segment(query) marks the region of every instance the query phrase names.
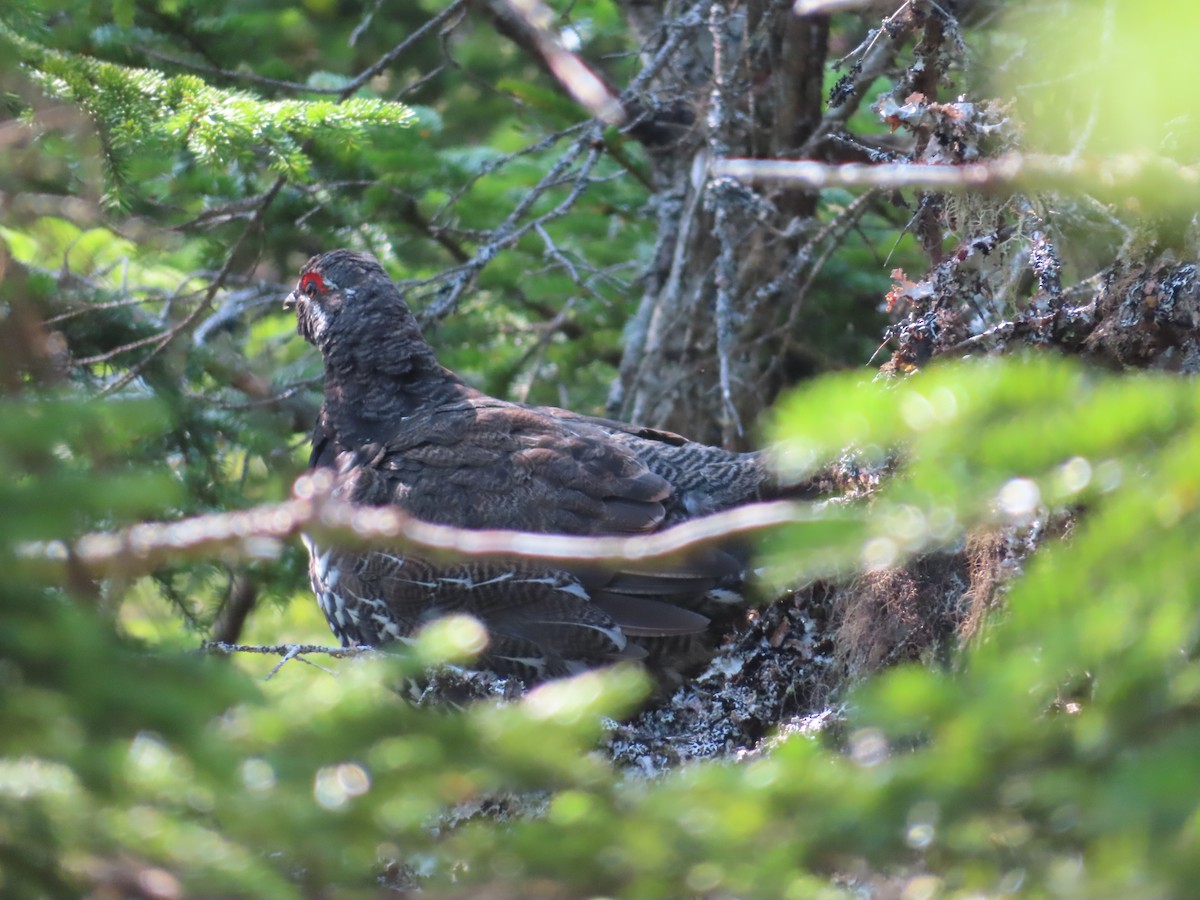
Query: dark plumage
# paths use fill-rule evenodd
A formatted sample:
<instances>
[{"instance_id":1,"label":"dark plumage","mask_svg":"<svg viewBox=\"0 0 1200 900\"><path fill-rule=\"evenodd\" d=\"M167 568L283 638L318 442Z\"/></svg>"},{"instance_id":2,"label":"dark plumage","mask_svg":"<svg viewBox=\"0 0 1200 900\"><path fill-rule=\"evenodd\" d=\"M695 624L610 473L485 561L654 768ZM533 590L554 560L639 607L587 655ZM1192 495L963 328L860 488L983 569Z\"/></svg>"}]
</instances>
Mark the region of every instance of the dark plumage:
<instances>
[{"instance_id":1,"label":"dark plumage","mask_svg":"<svg viewBox=\"0 0 1200 900\"><path fill-rule=\"evenodd\" d=\"M582 535L650 533L682 520L762 498L770 481L760 457L695 444L673 434L550 408L509 403L482 394L440 365L396 287L373 257L347 250L336 250L310 259L286 305L296 307L299 333L320 350L324 360L324 401L314 433L311 465L336 467L338 494L361 505L395 504L422 519L454 526ZM611 660L645 655L636 641L702 633L708 619L691 609L707 599L727 599L740 580L740 563L728 552L708 551L674 569L615 572L493 560L438 565L401 553L347 551L310 545L312 586L334 632L344 644L372 644L405 638L426 621L449 612L467 612L480 619L490 632L485 665L529 677L552 677Z\"/></svg>"}]
</instances>

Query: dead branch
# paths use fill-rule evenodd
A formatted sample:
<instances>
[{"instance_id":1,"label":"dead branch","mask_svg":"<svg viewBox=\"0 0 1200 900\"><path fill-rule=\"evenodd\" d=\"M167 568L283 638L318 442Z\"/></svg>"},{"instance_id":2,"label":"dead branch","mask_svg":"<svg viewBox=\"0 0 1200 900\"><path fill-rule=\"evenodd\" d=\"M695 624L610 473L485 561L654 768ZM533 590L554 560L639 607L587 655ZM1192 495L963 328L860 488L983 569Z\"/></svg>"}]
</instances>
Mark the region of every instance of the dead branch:
<instances>
[{"instance_id":1,"label":"dead branch","mask_svg":"<svg viewBox=\"0 0 1200 900\"><path fill-rule=\"evenodd\" d=\"M611 125L623 125L626 119L624 107L606 80L576 54L567 49L552 27L555 13L539 0L499 0L499 2L484 5L483 9L499 33L503 34L520 47L563 88L566 93L595 117Z\"/></svg>"},{"instance_id":2,"label":"dead branch","mask_svg":"<svg viewBox=\"0 0 1200 900\"><path fill-rule=\"evenodd\" d=\"M250 645L214 640L203 642L199 649L203 652L230 655L237 653L247 653L288 657L294 657L306 654L321 654L336 658L343 658L373 654L380 652L371 647L349 647L297 644L267 645Z\"/></svg>"},{"instance_id":3,"label":"dead branch","mask_svg":"<svg viewBox=\"0 0 1200 900\"><path fill-rule=\"evenodd\" d=\"M861 9L870 5L873 0L795 0L793 7L793 13L798 16L813 15L825 15Z\"/></svg>"},{"instance_id":4,"label":"dead branch","mask_svg":"<svg viewBox=\"0 0 1200 900\"><path fill-rule=\"evenodd\" d=\"M711 172L714 177L729 177L752 183L777 182L817 189L840 187L864 187L889 189L918 188L951 191L1011 191L1068 190L1127 194L1156 184L1170 185L1175 198L1182 192L1192 198L1200 189L1200 167L1182 165L1165 157L1125 156L1083 159L1062 156L1010 153L987 162L952 165L894 163L873 165L856 163L833 165L811 160L777 160L730 158L714 161Z\"/></svg>"},{"instance_id":5,"label":"dead branch","mask_svg":"<svg viewBox=\"0 0 1200 900\"><path fill-rule=\"evenodd\" d=\"M512 531L463 529L418 520L397 507L361 507L332 497L333 475L325 470L298 478L294 499L235 512L203 515L174 522L141 523L115 532L89 533L72 542L39 542L23 546L17 563L33 577L77 584L93 579L144 576L166 565L201 559L248 560L276 558L282 550L283 542L304 532L323 543L356 548L397 548L437 557L502 556L549 562L621 563L669 560L706 546L791 523L815 522L824 517L813 504L779 501L744 506L687 522L656 534L632 537L547 535Z\"/></svg>"},{"instance_id":6,"label":"dead branch","mask_svg":"<svg viewBox=\"0 0 1200 900\"><path fill-rule=\"evenodd\" d=\"M245 653L281 656L280 660L265 677L265 681L271 680L287 662L295 660L306 664L332 675L332 671L306 658L307 654L321 654L336 658L343 658L367 655L372 656L386 655L386 651L382 651L372 646L330 647L319 645L297 644L271 645L251 645L228 642L219 639L201 642L199 652L212 654L231 655L238 653Z\"/></svg>"},{"instance_id":7,"label":"dead branch","mask_svg":"<svg viewBox=\"0 0 1200 900\"><path fill-rule=\"evenodd\" d=\"M148 354L102 390L101 397L115 393L143 374L156 357L180 336L191 331L210 308L216 295L224 286L232 271L239 252L247 239L262 222L268 209L288 181L287 175L280 175L267 190L260 195L254 212L226 255L224 263L208 287L200 304L177 323L159 336ZM338 102L344 102L345 96Z\"/></svg>"},{"instance_id":8,"label":"dead branch","mask_svg":"<svg viewBox=\"0 0 1200 900\"><path fill-rule=\"evenodd\" d=\"M541 224L560 217L571 209L591 184L590 174L602 157L602 150L595 145L602 131L600 124L595 124L583 138L568 148L547 173L526 195L503 222L491 232L491 240L479 248L471 260L447 272L449 287L419 314L423 324L436 323L453 311L466 290L473 285L479 274L501 250L513 245ZM521 224L521 220L529 213L544 193L564 183L573 183L568 196L552 209L530 221ZM587 150L587 154L573 175L568 174L575 162Z\"/></svg>"},{"instance_id":9,"label":"dead branch","mask_svg":"<svg viewBox=\"0 0 1200 900\"><path fill-rule=\"evenodd\" d=\"M804 157L813 156L830 137L843 131L845 124L859 107L871 85L892 66L901 48L916 27L909 3L905 2L891 15L884 19L881 28L873 31L865 41L849 55L861 57L851 66L849 73L833 88L828 109L801 149L799 156Z\"/></svg>"}]
</instances>

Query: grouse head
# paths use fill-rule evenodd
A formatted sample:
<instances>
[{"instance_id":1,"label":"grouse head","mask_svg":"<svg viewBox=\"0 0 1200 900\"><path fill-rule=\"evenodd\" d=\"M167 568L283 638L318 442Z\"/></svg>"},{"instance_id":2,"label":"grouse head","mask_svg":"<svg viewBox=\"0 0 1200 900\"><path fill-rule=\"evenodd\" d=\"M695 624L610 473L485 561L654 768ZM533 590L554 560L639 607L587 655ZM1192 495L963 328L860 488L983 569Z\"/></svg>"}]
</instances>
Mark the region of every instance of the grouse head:
<instances>
[{"instance_id":1,"label":"grouse head","mask_svg":"<svg viewBox=\"0 0 1200 900\"><path fill-rule=\"evenodd\" d=\"M285 308L294 308L297 314L299 334L323 352L337 336L351 329L364 318L374 319L412 316L385 271L373 257L353 251L340 249L312 257L302 268L296 288L285 301Z\"/></svg>"},{"instance_id":2,"label":"grouse head","mask_svg":"<svg viewBox=\"0 0 1200 900\"><path fill-rule=\"evenodd\" d=\"M433 352L423 338L417 321L395 285L379 263L370 255L346 249L338 249L311 258L301 270L297 286L284 302L285 308L296 310L298 333L322 352L328 375L336 372L342 379L366 372L404 378L436 368Z\"/></svg>"}]
</instances>

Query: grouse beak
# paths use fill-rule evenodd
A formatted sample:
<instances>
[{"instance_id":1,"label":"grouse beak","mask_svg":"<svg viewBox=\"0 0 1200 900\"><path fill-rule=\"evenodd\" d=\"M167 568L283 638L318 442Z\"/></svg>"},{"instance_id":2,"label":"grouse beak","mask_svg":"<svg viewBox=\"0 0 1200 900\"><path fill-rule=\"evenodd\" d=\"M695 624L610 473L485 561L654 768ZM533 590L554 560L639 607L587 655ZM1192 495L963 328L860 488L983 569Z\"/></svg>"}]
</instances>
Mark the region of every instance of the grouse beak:
<instances>
[{"instance_id":1,"label":"grouse beak","mask_svg":"<svg viewBox=\"0 0 1200 900\"><path fill-rule=\"evenodd\" d=\"M297 304L297 294L294 290L283 300L283 310L294 310Z\"/></svg>"}]
</instances>

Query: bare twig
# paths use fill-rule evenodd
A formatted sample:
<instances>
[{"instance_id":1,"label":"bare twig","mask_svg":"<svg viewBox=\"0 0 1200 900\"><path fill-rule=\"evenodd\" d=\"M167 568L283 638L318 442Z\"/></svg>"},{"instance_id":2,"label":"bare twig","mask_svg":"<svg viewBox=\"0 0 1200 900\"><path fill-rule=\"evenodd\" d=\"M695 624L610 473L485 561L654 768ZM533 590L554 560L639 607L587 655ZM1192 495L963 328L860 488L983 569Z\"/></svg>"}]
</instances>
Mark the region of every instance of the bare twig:
<instances>
[{"instance_id":1,"label":"bare twig","mask_svg":"<svg viewBox=\"0 0 1200 900\"><path fill-rule=\"evenodd\" d=\"M276 89L317 94L339 94L343 87L319 87L293 81L271 78L248 71L232 70L196 62L165 53L145 45L141 45L137 49L149 58L209 77Z\"/></svg>"},{"instance_id":2,"label":"bare twig","mask_svg":"<svg viewBox=\"0 0 1200 900\"><path fill-rule=\"evenodd\" d=\"M200 647L200 651L217 654L250 653L254 654L275 655L291 658L305 654L321 654L336 658L344 658L372 654L380 652L371 647L336 647L317 645L295 644L273 645L252 645L232 643L221 641L204 641Z\"/></svg>"},{"instance_id":3,"label":"bare twig","mask_svg":"<svg viewBox=\"0 0 1200 900\"><path fill-rule=\"evenodd\" d=\"M378 652L371 647L324 647L320 644L312 643L289 643L267 644L231 643L224 641L206 641L199 646L205 653L260 653L272 656L292 656L303 653L322 653L335 659L342 659L348 656L358 656Z\"/></svg>"},{"instance_id":4,"label":"bare twig","mask_svg":"<svg viewBox=\"0 0 1200 900\"><path fill-rule=\"evenodd\" d=\"M793 7L793 13L798 16L811 15L826 15L864 8L871 4L875 0L795 0Z\"/></svg>"},{"instance_id":5,"label":"bare twig","mask_svg":"<svg viewBox=\"0 0 1200 900\"><path fill-rule=\"evenodd\" d=\"M457 0L413 31L402 41L361 72L342 89L342 99L347 98L382 71L429 32L460 13L465 6L465 0Z\"/></svg>"},{"instance_id":6,"label":"bare twig","mask_svg":"<svg viewBox=\"0 0 1200 900\"><path fill-rule=\"evenodd\" d=\"M799 157L812 157L829 136L840 131L848 119L857 109L870 86L892 65L899 50L913 29L912 16L906 13L907 3L885 20L884 25L861 47L862 59L853 66L853 73L836 87L828 109L799 152Z\"/></svg>"},{"instance_id":7,"label":"bare twig","mask_svg":"<svg viewBox=\"0 0 1200 900\"><path fill-rule=\"evenodd\" d=\"M226 255L224 264L208 287L201 303L185 317L163 334L146 356L122 375L104 388L99 395L103 396L114 393L139 376L162 351L179 336L189 331L209 308L216 294L224 285L231 272L239 250L250 234L262 220L271 204L287 182L286 175L280 175L268 190L261 195L255 212Z\"/></svg>"},{"instance_id":8,"label":"bare twig","mask_svg":"<svg viewBox=\"0 0 1200 900\"><path fill-rule=\"evenodd\" d=\"M263 681L269 681L276 675L285 664L293 659L299 659L300 661L319 669L325 673L332 674L330 670L311 662L300 655L299 647L297 646L284 655L265 677Z\"/></svg>"},{"instance_id":9,"label":"bare twig","mask_svg":"<svg viewBox=\"0 0 1200 900\"><path fill-rule=\"evenodd\" d=\"M479 165L471 175L454 189L435 217L450 214L460 199L475 186L478 181L505 166L524 157L537 154L549 149L571 135L575 135L589 129L590 122L580 122L551 133L526 146L486 161Z\"/></svg>"},{"instance_id":10,"label":"bare twig","mask_svg":"<svg viewBox=\"0 0 1200 900\"><path fill-rule=\"evenodd\" d=\"M547 222L560 217L572 208L590 184L589 175L602 156L602 149L595 144L602 130L597 123L590 129L588 134L569 148L496 229L492 233L492 239L478 249L470 261L458 267L450 280L449 288L438 296L422 313L421 319L427 323L441 320L454 309L464 293L481 271L501 250L514 244L526 234ZM530 221L518 224L548 190L562 183L567 173L581 155L590 148L588 154L570 180L574 182L573 188L567 197L552 209Z\"/></svg>"},{"instance_id":11,"label":"bare twig","mask_svg":"<svg viewBox=\"0 0 1200 900\"><path fill-rule=\"evenodd\" d=\"M262 680L270 681L288 661L297 660L331 675L336 673L306 658L306 654L321 654L336 658L344 658L360 656L388 655L386 651L370 646L336 647L302 644L266 645L248 645L216 640L202 642L199 652L226 655L243 653L281 656L280 660Z\"/></svg>"},{"instance_id":12,"label":"bare twig","mask_svg":"<svg viewBox=\"0 0 1200 900\"><path fill-rule=\"evenodd\" d=\"M802 310L816 280L833 254L841 247L844 235L857 224L876 195L872 190L848 204L847 208L795 253L793 261L789 262L784 272L771 282L761 287L756 295L756 300L773 296L794 282L806 266L807 273L802 284L795 289L786 320L778 330L782 337L782 342L772 355L767 371L768 375L779 372L789 356L789 349L796 344L797 324ZM814 260L813 252L823 244L823 248ZM771 335L763 335L759 341L767 339Z\"/></svg>"},{"instance_id":13,"label":"bare twig","mask_svg":"<svg viewBox=\"0 0 1200 900\"><path fill-rule=\"evenodd\" d=\"M708 17L711 0L702 0L686 13L667 23L668 33L666 39L643 69L630 83L622 95L623 102L630 99L639 92L646 89L668 63L679 48L684 38L697 29L704 27Z\"/></svg>"}]
</instances>

